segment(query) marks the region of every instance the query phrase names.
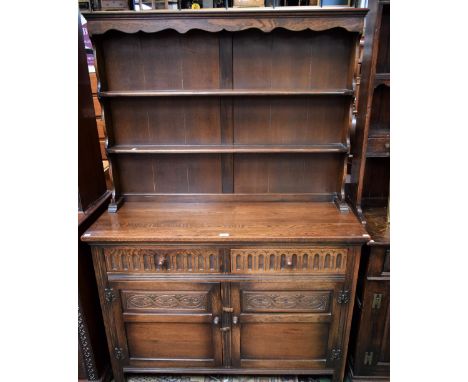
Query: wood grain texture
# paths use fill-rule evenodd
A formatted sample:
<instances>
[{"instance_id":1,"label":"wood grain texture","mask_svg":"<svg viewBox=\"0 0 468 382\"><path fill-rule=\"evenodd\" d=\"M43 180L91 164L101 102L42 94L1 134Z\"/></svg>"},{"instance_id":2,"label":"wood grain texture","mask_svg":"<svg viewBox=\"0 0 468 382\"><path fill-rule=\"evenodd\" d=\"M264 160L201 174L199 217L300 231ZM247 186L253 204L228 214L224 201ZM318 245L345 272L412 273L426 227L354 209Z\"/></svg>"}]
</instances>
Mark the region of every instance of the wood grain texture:
<instances>
[{"instance_id":1,"label":"wood grain texture","mask_svg":"<svg viewBox=\"0 0 468 382\"><path fill-rule=\"evenodd\" d=\"M129 12L93 12L86 15L88 22L88 30L90 35L103 34L108 31L115 29L127 33L145 32L152 33L172 29L180 33L186 33L194 28L209 32L232 31L238 31L255 28L265 32L270 32L277 28L283 28L292 31L300 31L308 29L318 31L336 28L343 28L351 32L361 32L364 19L368 9L346 8L333 9L319 8L305 9L301 7L297 9L283 9L279 8L273 11L266 9L229 9L228 11L216 9L210 10L202 10L195 12L182 10L158 12L158 11L133 13ZM114 22L118 18L120 22L117 29Z\"/></svg>"},{"instance_id":2,"label":"wood grain texture","mask_svg":"<svg viewBox=\"0 0 468 382\"><path fill-rule=\"evenodd\" d=\"M357 218L352 213L344 214L339 212L333 203L270 203L266 202L196 203L161 203L157 204L138 202L132 203L128 202L115 214L106 213L83 235L83 240L97 242L200 242L288 242L292 241L301 242L351 242L362 243L368 241L369 237ZM230 236L219 236L227 232Z\"/></svg>"}]
</instances>

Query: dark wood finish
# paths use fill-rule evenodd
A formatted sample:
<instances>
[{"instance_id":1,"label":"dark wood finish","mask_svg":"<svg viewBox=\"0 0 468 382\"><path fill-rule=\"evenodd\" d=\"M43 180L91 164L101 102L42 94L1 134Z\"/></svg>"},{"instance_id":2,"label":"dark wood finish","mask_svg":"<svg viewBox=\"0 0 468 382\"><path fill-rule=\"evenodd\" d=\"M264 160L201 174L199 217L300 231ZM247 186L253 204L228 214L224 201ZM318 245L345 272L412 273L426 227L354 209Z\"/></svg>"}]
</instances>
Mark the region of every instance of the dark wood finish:
<instances>
[{"instance_id":1,"label":"dark wood finish","mask_svg":"<svg viewBox=\"0 0 468 382\"><path fill-rule=\"evenodd\" d=\"M82 236L91 246L115 380L123 381L126 373L306 374L331 375L334 382L343 381L361 247L370 237L344 201L344 182L347 170L359 41L365 9L204 10L193 12L90 13L88 26L96 51L101 101L108 134L108 151L115 188L109 210Z\"/></svg>"},{"instance_id":2,"label":"dark wood finish","mask_svg":"<svg viewBox=\"0 0 468 382\"><path fill-rule=\"evenodd\" d=\"M78 239L78 376L79 380L106 381L110 380L110 364L104 332L104 327L98 298L96 280L94 276L90 247L81 241L80 237L106 208L111 196L106 190L99 148L98 135L94 115L90 81L88 74L86 56L80 17L78 17L78 141Z\"/></svg>"},{"instance_id":3,"label":"dark wood finish","mask_svg":"<svg viewBox=\"0 0 468 382\"><path fill-rule=\"evenodd\" d=\"M367 17L361 83L361 90L356 133L357 145L352 146L353 158L353 171L348 195L371 237L369 243L363 249L358 291L353 322L353 335L349 361L349 376L352 381L378 381L389 380L390 369L390 226L388 209L390 188L390 3L371 0L369 4L370 11Z\"/></svg>"},{"instance_id":4,"label":"dark wood finish","mask_svg":"<svg viewBox=\"0 0 468 382\"><path fill-rule=\"evenodd\" d=\"M107 151L110 156L110 172L114 182L113 198L109 210L116 211L121 200L129 200L136 195L156 196L162 194L180 195L185 194L203 194L284 194L285 200L292 200L305 193L316 199L318 194L327 194L329 199L337 199L344 211L344 187L354 91L353 82L360 28L365 10L351 8L340 10L287 10L229 11L229 16L225 11L125 13L94 13L88 15L88 29L95 45L101 102L109 135ZM176 161L178 170L173 173L166 166ZM142 153L155 155L138 158L130 154ZM242 156L241 153L276 154ZM178 155L169 157L156 155L165 153Z\"/></svg>"},{"instance_id":5,"label":"dark wood finish","mask_svg":"<svg viewBox=\"0 0 468 382\"><path fill-rule=\"evenodd\" d=\"M361 69L359 104L357 115L356 129L351 147L351 151L353 155L351 181L347 186L347 197L365 224L364 214L362 210L367 204L385 206L387 202L389 190L390 110L390 69L389 64L390 18L390 4L380 2L376 0L369 0L369 13L366 19L365 41ZM374 186L374 182L381 183Z\"/></svg>"},{"instance_id":6,"label":"dark wood finish","mask_svg":"<svg viewBox=\"0 0 468 382\"><path fill-rule=\"evenodd\" d=\"M389 380L390 368L390 250L388 232L388 224L382 224L382 220L386 220L386 215L379 217L376 210L370 214L366 214L369 232L373 235L373 239L363 251L363 259L360 286L357 296L353 326L354 337L350 351L350 373L353 381L359 381L364 379L381 380ZM380 208L379 212L387 212Z\"/></svg>"},{"instance_id":7,"label":"dark wood finish","mask_svg":"<svg viewBox=\"0 0 468 382\"><path fill-rule=\"evenodd\" d=\"M203 203L157 203L128 202L123 205L117 214L104 214L86 233L82 240L90 242L186 242L190 243L199 242L221 243L232 242L339 242L367 242L370 237L353 214L340 212L333 203L299 203L287 202L283 203L255 202Z\"/></svg>"},{"instance_id":8,"label":"dark wood finish","mask_svg":"<svg viewBox=\"0 0 468 382\"><path fill-rule=\"evenodd\" d=\"M78 200L78 209L85 212L95 201L101 197L106 188L101 159L98 135L94 112L92 96L85 52L81 20L79 20L78 43L78 150L78 187L79 191Z\"/></svg>"},{"instance_id":9,"label":"dark wood finish","mask_svg":"<svg viewBox=\"0 0 468 382\"><path fill-rule=\"evenodd\" d=\"M242 9L231 9L227 12L219 9L204 9L194 12L187 10L172 11L124 12L94 12L86 15L88 22L88 30L90 35L103 34L108 31L115 30L127 33L135 33L139 31L151 33L172 29L182 34L195 29L211 32L219 32L223 31L236 32L253 28L266 32L270 32L276 28L282 28L292 31L302 31L308 29L318 31L329 30L335 28L342 28L350 32L362 33L363 22L367 9L348 8L332 9L321 8L291 10L286 8L279 8L273 11L265 8L247 11Z\"/></svg>"}]
</instances>

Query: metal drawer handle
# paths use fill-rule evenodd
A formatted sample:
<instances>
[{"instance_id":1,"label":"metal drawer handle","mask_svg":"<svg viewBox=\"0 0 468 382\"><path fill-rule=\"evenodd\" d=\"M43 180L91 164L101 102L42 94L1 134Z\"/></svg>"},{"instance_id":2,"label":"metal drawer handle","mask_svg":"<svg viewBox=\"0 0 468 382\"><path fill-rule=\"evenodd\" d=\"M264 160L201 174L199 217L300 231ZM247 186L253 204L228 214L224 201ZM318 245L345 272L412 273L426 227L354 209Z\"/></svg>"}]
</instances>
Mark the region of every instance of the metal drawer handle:
<instances>
[{"instance_id":1,"label":"metal drawer handle","mask_svg":"<svg viewBox=\"0 0 468 382\"><path fill-rule=\"evenodd\" d=\"M167 259L166 255L159 255L157 263L158 267L162 268L166 268L167 266Z\"/></svg>"}]
</instances>

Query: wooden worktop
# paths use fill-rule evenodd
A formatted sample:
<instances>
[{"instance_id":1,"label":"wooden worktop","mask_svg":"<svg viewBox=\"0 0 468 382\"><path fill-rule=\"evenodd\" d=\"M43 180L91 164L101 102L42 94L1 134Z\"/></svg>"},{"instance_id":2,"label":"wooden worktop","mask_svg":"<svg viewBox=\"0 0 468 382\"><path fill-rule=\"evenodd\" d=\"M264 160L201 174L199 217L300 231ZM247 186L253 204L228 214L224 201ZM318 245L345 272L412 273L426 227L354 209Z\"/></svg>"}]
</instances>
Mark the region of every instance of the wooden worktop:
<instances>
[{"instance_id":1,"label":"wooden worktop","mask_svg":"<svg viewBox=\"0 0 468 382\"><path fill-rule=\"evenodd\" d=\"M91 242L154 242L158 243L171 242L202 242L218 243L241 242L337 242L365 242L369 240L367 233L354 214L340 212L333 203L281 202L179 203L161 203L127 202L115 214L105 213L87 230L81 239Z\"/></svg>"}]
</instances>

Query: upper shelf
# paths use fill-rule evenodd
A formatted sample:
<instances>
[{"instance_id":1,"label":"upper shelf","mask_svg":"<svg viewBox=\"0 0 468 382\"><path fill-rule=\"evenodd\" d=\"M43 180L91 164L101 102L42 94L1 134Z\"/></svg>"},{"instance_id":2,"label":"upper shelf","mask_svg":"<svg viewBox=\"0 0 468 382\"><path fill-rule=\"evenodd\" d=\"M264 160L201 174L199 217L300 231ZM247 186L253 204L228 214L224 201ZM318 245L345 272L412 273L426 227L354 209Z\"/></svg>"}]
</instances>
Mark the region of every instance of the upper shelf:
<instances>
[{"instance_id":1,"label":"upper shelf","mask_svg":"<svg viewBox=\"0 0 468 382\"><path fill-rule=\"evenodd\" d=\"M353 95L355 91L348 89L311 90L291 90L281 89L261 90L221 89L209 90L202 89L198 90L165 90L143 91L103 91L99 93L99 96L104 98L119 97L158 97L181 96L290 96L309 96L332 95Z\"/></svg>"},{"instance_id":2,"label":"upper shelf","mask_svg":"<svg viewBox=\"0 0 468 382\"><path fill-rule=\"evenodd\" d=\"M291 8L281 7L274 9L265 7L263 8L241 9L237 8L221 9L204 9L196 11L190 10L173 10L134 12L94 12L84 15L88 21L87 27L90 35L103 34L108 31L115 30L127 33L135 33L140 32L153 33L169 29L182 33L195 29L211 32L219 32L224 30L232 32L250 29L258 29L264 32L270 32L278 27L293 31L311 30L320 31L336 28L342 28L350 32L362 32L364 20L368 10L363 8L335 8L303 7Z\"/></svg>"}]
</instances>

